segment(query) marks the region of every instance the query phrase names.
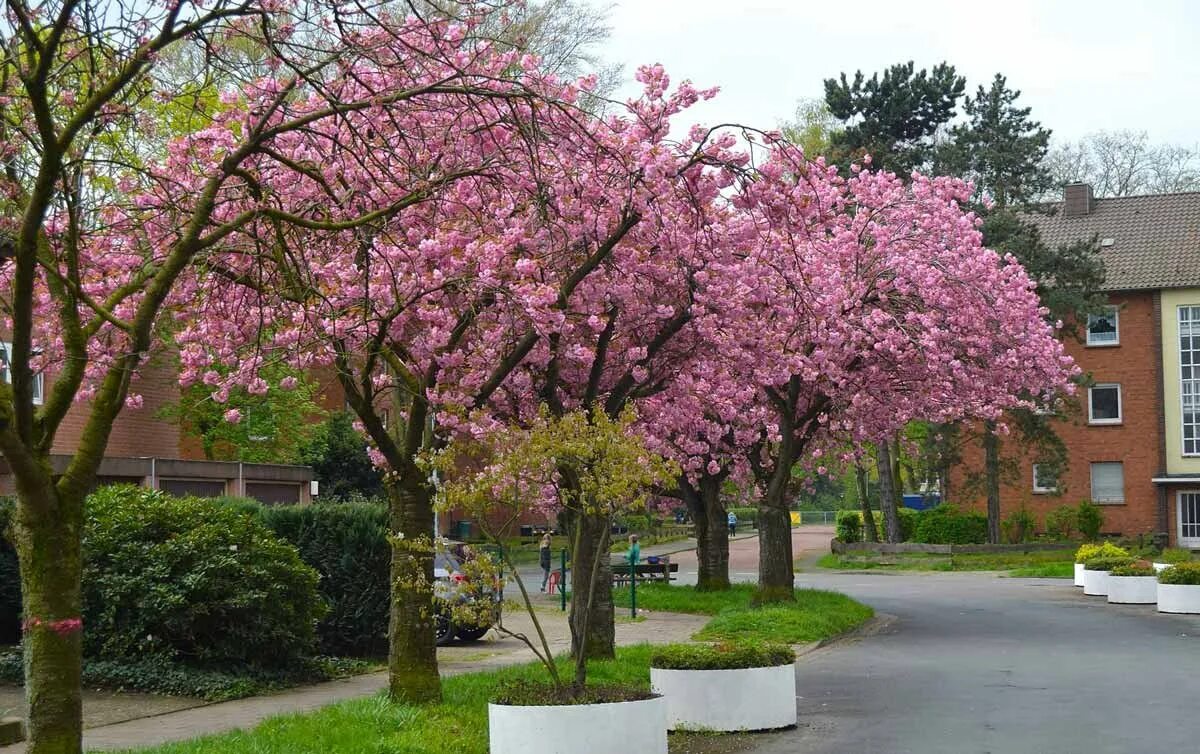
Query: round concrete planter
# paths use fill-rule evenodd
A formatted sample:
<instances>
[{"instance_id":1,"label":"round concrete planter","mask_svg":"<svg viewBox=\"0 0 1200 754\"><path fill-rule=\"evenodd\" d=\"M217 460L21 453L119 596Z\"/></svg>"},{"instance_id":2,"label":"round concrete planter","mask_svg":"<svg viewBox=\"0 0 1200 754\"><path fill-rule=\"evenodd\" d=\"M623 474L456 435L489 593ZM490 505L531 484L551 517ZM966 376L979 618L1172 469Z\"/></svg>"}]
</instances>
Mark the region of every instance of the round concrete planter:
<instances>
[{"instance_id":1,"label":"round concrete planter","mask_svg":"<svg viewBox=\"0 0 1200 754\"><path fill-rule=\"evenodd\" d=\"M1200 614L1200 585L1188 585L1166 584L1159 583L1157 587L1158 612L1173 613Z\"/></svg>"},{"instance_id":2,"label":"round concrete planter","mask_svg":"<svg viewBox=\"0 0 1200 754\"><path fill-rule=\"evenodd\" d=\"M1152 565L1156 572L1160 572L1173 565L1168 563L1163 563L1153 562Z\"/></svg>"},{"instance_id":3,"label":"round concrete planter","mask_svg":"<svg viewBox=\"0 0 1200 754\"><path fill-rule=\"evenodd\" d=\"M1083 563L1074 563L1074 586L1079 587L1084 587L1084 577L1085 569Z\"/></svg>"},{"instance_id":4,"label":"round concrete planter","mask_svg":"<svg viewBox=\"0 0 1200 754\"><path fill-rule=\"evenodd\" d=\"M1107 595L1109 603L1120 604L1153 604L1157 602L1157 595L1158 585L1156 576L1115 576L1109 575L1107 582Z\"/></svg>"},{"instance_id":5,"label":"round concrete planter","mask_svg":"<svg viewBox=\"0 0 1200 754\"><path fill-rule=\"evenodd\" d=\"M634 752L649 754L667 754L666 700L660 696L645 700L615 703L551 706L526 706L489 704L489 754L630 754Z\"/></svg>"},{"instance_id":6,"label":"round concrete planter","mask_svg":"<svg viewBox=\"0 0 1200 754\"><path fill-rule=\"evenodd\" d=\"M785 665L739 669L709 670L684 670L651 668L651 687L657 693L662 694L667 703L667 723L670 730L746 731L775 729L793 726L797 723L794 662Z\"/></svg>"},{"instance_id":7,"label":"round concrete planter","mask_svg":"<svg viewBox=\"0 0 1200 754\"><path fill-rule=\"evenodd\" d=\"M1108 591L1109 571L1087 570L1085 568L1083 579L1084 594L1094 596L1106 596Z\"/></svg>"}]
</instances>

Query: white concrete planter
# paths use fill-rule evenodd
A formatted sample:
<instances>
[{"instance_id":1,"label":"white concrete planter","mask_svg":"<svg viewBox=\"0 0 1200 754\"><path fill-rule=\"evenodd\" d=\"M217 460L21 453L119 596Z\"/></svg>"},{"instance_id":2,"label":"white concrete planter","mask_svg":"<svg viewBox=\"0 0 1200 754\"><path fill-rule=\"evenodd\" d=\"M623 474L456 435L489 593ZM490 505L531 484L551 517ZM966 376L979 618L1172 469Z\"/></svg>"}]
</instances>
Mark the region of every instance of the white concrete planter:
<instances>
[{"instance_id":1,"label":"white concrete planter","mask_svg":"<svg viewBox=\"0 0 1200 754\"><path fill-rule=\"evenodd\" d=\"M657 693L662 694L667 703L667 721L669 730L745 731L774 729L793 726L797 724L794 663L769 667L719 670L684 670L651 668L651 687Z\"/></svg>"},{"instance_id":2,"label":"white concrete planter","mask_svg":"<svg viewBox=\"0 0 1200 754\"><path fill-rule=\"evenodd\" d=\"M1151 564L1156 572L1160 572L1165 569L1173 566L1175 564L1165 563L1160 563L1156 562Z\"/></svg>"},{"instance_id":3,"label":"white concrete planter","mask_svg":"<svg viewBox=\"0 0 1200 754\"><path fill-rule=\"evenodd\" d=\"M525 706L489 704L489 754L630 754L634 752L649 754L667 754L666 700L661 696L646 700L614 703L552 706Z\"/></svg>"},{"instance_id":4,"label":"white concrete planter","mask_svg":"<svg viewBox=\"0 0 1200 754\"><path fill-rule=\"evenodd\" d=\"M1158 611L1166 613L1179 613L1200 614L1200 585L1187 585L1165 584L1159 583L1157 587L1157 593Z\"/></svg>"},{"instance_id":5,"label":"white concrete planter","mask_svg":"<svg viewBox=\"0 0 1200 754\"><path fill-rule=\"evenodd\" d=\"M1108 588L1107 592L1108 602L1116 604L1154 604L1157 600L1158 585L1156 576L1114 576L1110 575L1107 581Z\"/></svg>"},{"instance_id":6,"label":"white concrete planter","mask_svg":"<svg viewBox=\"0 0 1200 754\"><path fill-rule=\"evenodd\" d=\"M1083 563L1074 563L1074 586L1080 587L1084 586L1084 577L1085 569Z\"/></svg>"},{"instance_id":7,"label":"white concrete planter","mask_svg":"<svg viewBox=\"0 0 1200 754\"><path fill-rule=\"evenodd\" d=\"M1109 571L1085 570L1083 578L1084 595L1099 596L1106 596L1108 591Z\"/></svg>"}]
</instances>

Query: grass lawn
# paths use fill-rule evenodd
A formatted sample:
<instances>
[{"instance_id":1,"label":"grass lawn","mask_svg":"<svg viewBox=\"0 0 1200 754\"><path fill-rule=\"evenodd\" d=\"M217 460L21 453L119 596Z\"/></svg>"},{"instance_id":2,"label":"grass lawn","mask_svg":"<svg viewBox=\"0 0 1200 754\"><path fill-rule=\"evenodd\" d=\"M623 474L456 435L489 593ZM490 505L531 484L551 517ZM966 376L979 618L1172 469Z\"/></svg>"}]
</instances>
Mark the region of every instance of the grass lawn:
<instances>
[{"instance_id":1,"label":"grass lawn","mask_svg":"<svg viewBox=\"0 0 1200 754\"><path fill-rule=\"evenodd\" d=\"M1021 553L977 553L950 555L919 553L903 553L895 555L873 556L859 556L828 554L818 560L818 566L823 568L849 570L879 569L884 570L975 571L1010 571L1012 576L1056 578L1068 578L1073 576L1073 550L1064 550Z\"/></svg>"},{"instance_id":2,"label":"grass lawn","mask_svg":"<svg viewBox=\"0 0 1200 754\"><path fill-rule=\"evenodd\" d=\"M719 592L697 592L694 587L647 584L637 589L638 606L647 610L710 615L715 617L692 638L703 641L746 639L797 644L826 639L858 627L874 615L873 609L839 593L818 590L798 589L794 603L754 607L750 604L756 587L748 584L736 584L730 590ZM625 587L614 590L614 601L621 606L629 607L630 590Z\"/></svg>"}]
</instances>

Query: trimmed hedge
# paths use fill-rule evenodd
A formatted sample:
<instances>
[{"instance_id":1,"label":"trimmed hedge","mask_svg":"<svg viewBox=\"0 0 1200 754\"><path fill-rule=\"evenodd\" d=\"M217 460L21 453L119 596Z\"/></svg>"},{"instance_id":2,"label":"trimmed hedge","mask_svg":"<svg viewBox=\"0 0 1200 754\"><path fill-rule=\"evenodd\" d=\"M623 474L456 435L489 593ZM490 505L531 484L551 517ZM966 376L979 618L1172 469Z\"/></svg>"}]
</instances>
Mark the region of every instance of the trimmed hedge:
<instances>
[{"instance_id":1,"label":"trimmed hedge","mask_svg":"<svg viewBox=\"0 0 1200 754\"><path fill-rule=\"evenodd\" d=\"M781 644L722 643L717 645L695 644L669 644L656 648L651 655L650 664L652 668L679 670L723 670L768 667L790 664L795 661L795 653L789 646Z\"/></svg>"},{"instance_id":2,"label":"trimmed hedge","mask_svg":"<svg viewBox=\"0 0 1200 754\"><path fill-rule=\"evenodd\" d=\"M16 552L9 539L8 531L15 509L15 502L9 498L0 498L0 645L17 643L20 639L21 591L19 570Z\"/></svg>"},{"instance_id":3,"label":"trimmed hedge","mask_svg":"<svg viewBox=\"0 0 1200 754\"><path fill-rule=\"evenodd\" d=\"M1154 558L1154 562L1173 564L1177 564L1191 561L1193 557L1191 551L1183 548L1169 548L1163 550L1159 555Z\"/></svg>"},{"instance_id":4,"label":"trimmed hedge","mask_svg":"<svg viewBox=\"0 0 1200 754\"><path fill-rule=\"evenodd\" d=\"M1200 562L1187 562L1175 565L1158 573L1158 579L1160 584L1183 585L1200 585Z\"/></svg>"},{"instance_id":5,"label":"trimmed hedge","mask_svg":"<svg viewBox=\"0 0 1200 754\"><path fill-rule=\"evenodd\" d=\"M1153 566L1143 561L1124 566L1119 566L1111 570L1110 575L1116 577L1140 577L1155 576L1156 572Z\"/></svg>"},{"instance_id":6,"label":"trimmed hedge","mask_svg":"<svg viewBox=\"0 0 1200 754\"><path fill-rule=\"evenodd\" d=\"M982 514L962 511L949 504L943 504L922 512L916 524L915 540L927 544L982 544L987 542L987 516Z\"/></svg>"},{"instance_id":7,"label":"trimmed hedge","mask_svg":"<svg viewBox=\"0 0 1200 754\"><path fill-rule=\"evenodd\" d=\"M85 508L83 587L84 649L87 656L140 661L153 657L207 668L288 668L315 654L315 626L326 610L316 591L319 574L302 562L295 548L274 535L261 522L234 509L197 498L177 498L158 491L124 485L101 488L88 497Z\"/></svg>"},{"instance_id":8,"label":"trimmed hedge","mask_svg":"<svg viewBox=\"0 0 1200 754\"><path fill-rule=\"evenodd\" d=\"M278 536L295 546L301 559L321 575L318 590L330 609L316 626L320 654L361 657L378 657L386 654L389 611L389 578L391 550L387 537L387 509L382 503L349 503L284 506L261 506L250 500L259 519Z\"/></svg>"},{"instance_id":9,"label":"trimmed hedge","mask_svg":"<svg viewBox=\"0 0 1200 754\"><path fill-rule=\"evenodd\" d=\"M1118 567L1131 565L1135 562L1133 558L1129 557L1107 557L1101 556L1090 559L1084 562L1085 570L1092 571L1111 571Z\"/></svg>"},{"instance_id":10,"label":"trimmed hedge","mask_svg":"<svg viewBox=\"0 0 1200 754\"><path fill-rule=\"evenodd\" d=\"M857 511L838 511L835 518L836 524L836 530L835 535L838 540L844 543L853 543L862 541L863 535L863 518L861 513Z\"/></svg>"}]
</instances>

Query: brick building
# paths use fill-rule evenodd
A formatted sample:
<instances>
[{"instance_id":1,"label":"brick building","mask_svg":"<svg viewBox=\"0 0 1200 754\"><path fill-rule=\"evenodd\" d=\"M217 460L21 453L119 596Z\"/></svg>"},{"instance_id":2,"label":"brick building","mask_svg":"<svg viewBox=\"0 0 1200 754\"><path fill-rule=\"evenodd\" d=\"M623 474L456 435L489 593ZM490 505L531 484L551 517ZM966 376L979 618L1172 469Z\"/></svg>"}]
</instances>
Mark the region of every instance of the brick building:
<instances>
[{"instance_id":1,"label":"brick building","mask_svg":"<svg viewBox=\"0 0 1200 754\"><path fill-rule=\"evenodd\" d=\"M1172 544L1200 548L1200 192L1096 199L1087 184L1067 185L1063 200L1050 215L1032 217L1047 244L1058 245L1097 238L1106 269L1107 311L1089 317L1083 342L1069 341L1066 347L1092 381L1075 396L1076 409L1055 424L1068 449L1069 465L1056 479L1026 456L1015 457L1020 481L1002 487L1002 516L1024 506L1042 519L1053 507L1087 498L1104 507L1106 532L1128 535L1165 533ZM979 466L976 450L968 464ZM965 502L982 505L978 499Z\"/></svg>"}]
</instances>

